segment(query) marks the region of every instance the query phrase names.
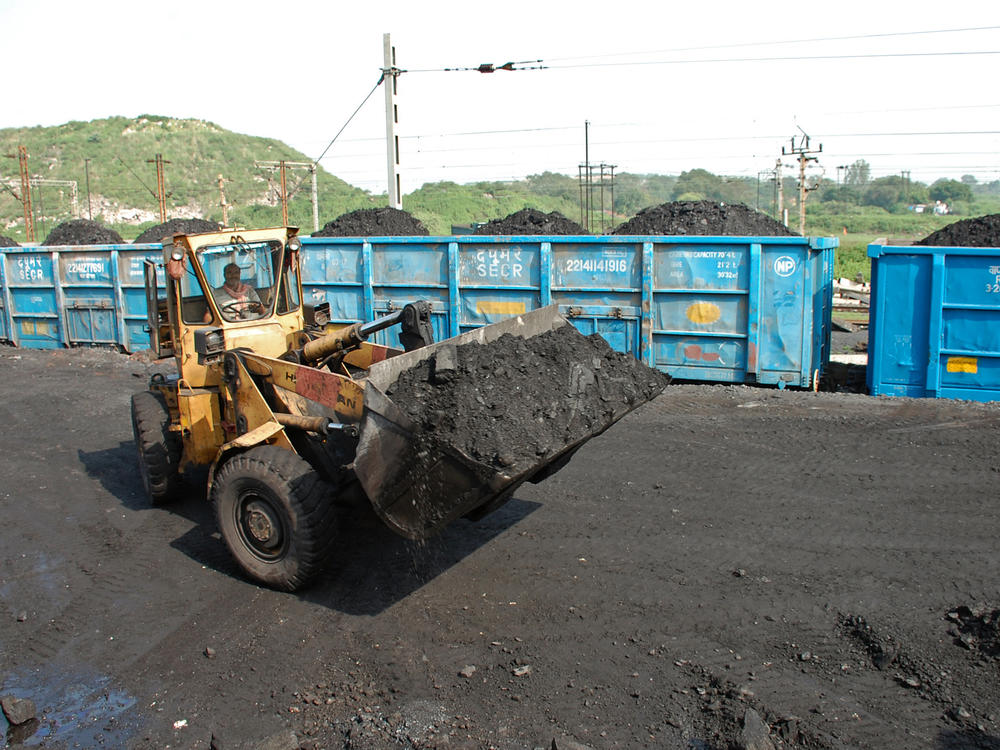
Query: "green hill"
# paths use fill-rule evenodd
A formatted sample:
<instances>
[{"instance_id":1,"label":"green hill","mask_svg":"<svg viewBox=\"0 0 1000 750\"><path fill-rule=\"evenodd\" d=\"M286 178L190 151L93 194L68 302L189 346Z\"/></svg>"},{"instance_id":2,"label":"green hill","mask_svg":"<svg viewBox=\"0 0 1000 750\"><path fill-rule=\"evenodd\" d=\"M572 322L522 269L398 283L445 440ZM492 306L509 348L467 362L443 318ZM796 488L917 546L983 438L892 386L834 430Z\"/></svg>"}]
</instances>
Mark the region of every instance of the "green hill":
<instances>
[{"instance_id":1,"label":"green hill","mask_svg":"<svg viewBox=\"0 0 1000 750\"><path fill-rule=\"evenodd\" d=\"M0 155L17 154L17 146L24 145L29 155L28 166L32 178L77 182L78 217L96 219L116 229L126 240L137 236L142 230L160 222L155 155L162 154L168 218L199 218L222 221L219 181L221 176L231 224L253 226L282 223L278 172L255 166L255 162L280 161L310 162L310 158L279 141L233 133L206 121L145 115L135 118L116 117L88 122L71 122L60 126L0 129ZM73 217L72 187L41 183L31 191L37 240L41 241L55 225ZM321 222L353 209L385 203L320 169L317 176ZM0 233L24 241L23 207L10 190L20 194L18 159L0 160L0 176L8 187L0 189ZM289 205L289 223L312 229L311 182L306 170L287 170L285 179L289 189L298 186Z\"/></svg>"}]
</instances>

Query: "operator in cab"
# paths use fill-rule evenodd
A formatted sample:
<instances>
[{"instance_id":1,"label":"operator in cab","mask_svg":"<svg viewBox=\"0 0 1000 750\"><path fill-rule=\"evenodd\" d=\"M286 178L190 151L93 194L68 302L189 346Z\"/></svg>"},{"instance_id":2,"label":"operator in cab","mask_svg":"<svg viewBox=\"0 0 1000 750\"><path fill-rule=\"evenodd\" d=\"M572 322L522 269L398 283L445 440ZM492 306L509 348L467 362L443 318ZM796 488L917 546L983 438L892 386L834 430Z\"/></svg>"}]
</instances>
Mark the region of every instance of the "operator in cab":
<instances>
[{"instance_id":1,"label":"operator in cab","mask_svg":"<svg viewBox=\"0 0 1000 750\"><path fill-rule=\"evenodd\" d=\"M260 318L264 313L264 308L256 291L252 285L242 282L240 276L240 267L234 263L228 263L224 269L224 284L220 287L213 289L213 295L217 305L224 318L228 320L246 320ZM212 321L211 311L206 311L203 319L205 323Z\"/></svg>"}]
</instances>

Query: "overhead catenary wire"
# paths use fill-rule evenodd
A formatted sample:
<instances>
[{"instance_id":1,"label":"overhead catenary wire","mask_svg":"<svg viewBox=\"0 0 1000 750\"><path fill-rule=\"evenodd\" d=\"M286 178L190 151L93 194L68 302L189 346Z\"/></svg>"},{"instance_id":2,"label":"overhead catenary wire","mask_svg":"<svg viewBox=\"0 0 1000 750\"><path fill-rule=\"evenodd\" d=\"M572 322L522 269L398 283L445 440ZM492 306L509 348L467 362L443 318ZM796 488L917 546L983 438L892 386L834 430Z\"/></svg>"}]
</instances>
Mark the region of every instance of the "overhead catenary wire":
<instances>
[{"instance_id":1,"label":"overhead catenary wire","mask_svg":"<svg viewBox=\"0 0 1000 750\"><path fill-rule=\"evenodd\" d=\"M973 56L985 56L1000 55L1000 50L953 50L955 51L835 54L820 55L814 54L779 56L745 57L721 57L686 59L646 60L541 65L528 68L514 68L511 70L567 70L572 69L672 65L683 65L764 62L793 62L827 60L882 59L934 57ZM476 71L478 67L444 67L440 68L410 69L399 70L400 73L434 73L468 71Z\"/></svg>"},{"instance_id":2,"label":"overhead catenary wire","mask_svg":"<svg viewBox=\"0 0 1000 750\"><path fill-rule=\"evenodd\" d=\"M782 134L766 134L751 136L733 135L621 140L593 140L591 146L628 146L673 143L728 143L744 141L780 141L787 137ZM1000 135L1000 130L983 130L979 131L914 131L868 132L818 133L817 138L854 138L943 136ZM494 144L479 146L470 145L441 148L424 148L416 150L413 154L470 152L481 151L494 151L508 148L520 150L531 149L552 149L553 143L523 143L517 142L498 147ZM336 157L343 159L361 158L375 155L375 152L365 151ZM991 153L989 152L965 152L969 153Z\"/></svg>"},{"instance_id":3,"label":"overhead catenary wire","mask_svg":"<svg viewBox=\"0 0 1000 750\"><path fill-rule=\"evenodd\" d=\"M881 53L865 53L832 55L800 55L784 56L708 58L639 61L604 63L586 63L570 65L548 65L547 70L564 70L574 68L593 68L668 65L685 65L715 63L784 62L827 60L880 59L925 57L982 56L1000 55L1000 50L959 50L957 51Z\"/></svg>"},{"instance_id":4,"label":"overhead catenary wire","mask_svg":"<svg viewBox=\"0 0 1000 750\"><path fill-rule=\"evenodd\" d=\"M898 32L886 32L866 34L807 38L801 39L745 42L725 44L670 48L655 50L607 53L594 55L554 58L548 58L549 62L572 60L599 59L611 57L617 57L678 52L698 51L716 49L725 49L811 43L834 41L844 41L952 33L997 30L1000 26L984 26L980 27L970 27Z\"/></svg>"},{"instance_id":5,"label":"overhead catenary wire","mask_svg":"<svg viewBox=\"0 0 1000 750\"><path fill-rule=\"evenodd\" d=\"M385 73L383 72L372 88L356 108L329 142L320 155L313 162L313 168L317 168L320 162L339 137L362 108L371 96L385 80ZM293 196L298 190L306 178L303 176L288 193Z\"/></svg>"},{"instance_id":6,"label":"overhead catenary wire","mask_svg":"<svg viewBox=\"0 0 1000 750\"><path fill-rule=\"evenodd\" d=\"M153 197L158 199L159 195L143 181L141 177L116 153L116 157L121 164L134 176Z\"/></svg>"},{"instance_id":7,"label":"overhead catenary wire","mask_svg":"<svg viewBox=\"0 0 1000 750\"><path fill-rule=\"evenodd\" d=\"M579 124L542 127L528 127L436 133L424 133L401 135L400 140L409 140L506 134L563 131L575 131L579 129ZM959 105L910 108L827 112L826 115L844 115L895 112L928 111L943 111L967 109L1000 108L1000 103L993 104ZM384 138L379 135L371 137L343 139L340 143L382 142ZM642 127L642 123L628 122L626 123L600 123L601 127L607 128L628 127ZM734 138L782 138L787 137L783 134L774 136L734 136Z\"/></svg>"},{"instance_id":8,"label":"overhead catenary wire","mask_svg":"<svg viewBox=\"0 0 1000 750\"><path fill-rule=\"evenodd\" d=\"M553 58L542 58L520 62L510 62L499 65L488 63L476 65L449 65L437 67L411 68L399 72L416 73L451 72L470 72L491 73L501 70L512 71L626 66L635 65L683 64L713 62L790 61L817 59L864 59L886 57L917 57L955 55L988 55L1000 53L992 50L970 51L883 53L864 53L845 55L809 55L778 57L689 59L654 61L633 60L629 61L605 63L579 63L568 65L557 65L552 63L576 60L597 60L615 57L632 57L643 55L785 45L838 41L861 40L997 30L1000 26L986 26L848 35L785 40L759 41L671 48L655 50L621 52Z\"/></svg>"}]
</instances>

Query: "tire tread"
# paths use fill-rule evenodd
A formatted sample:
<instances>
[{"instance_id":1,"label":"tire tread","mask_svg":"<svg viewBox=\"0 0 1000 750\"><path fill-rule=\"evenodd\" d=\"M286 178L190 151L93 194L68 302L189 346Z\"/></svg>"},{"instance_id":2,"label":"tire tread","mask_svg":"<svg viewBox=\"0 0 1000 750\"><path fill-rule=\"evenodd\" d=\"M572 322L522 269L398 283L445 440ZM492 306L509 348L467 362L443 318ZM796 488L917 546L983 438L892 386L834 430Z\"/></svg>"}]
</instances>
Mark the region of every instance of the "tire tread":
<instances>
[{"instance_id":1,"label":"tire tread","mask_svg":"<svg viewBox=\"0 0 1000 750\"><path fill-rule=\"evenodd\" d=\"M220 529L224 529L226 521L220 508L220 497L231 480L239 476L250 476L260 479L270 476L276 478L290 505L296 509L296 526L292 551L295 559L267 565L242 559L240 549L234 549L234 542L227 538L226 542L240 567L255 580L271 587L287 591L298 590L314 579L325 567L336 542L337 509L332 496L332 488L307 461L293 451L278 446L262 445L235 456L227 462L217 474L212 493L216 514Z\"/></svg>"},{"instance_id":2,"label":"tire tread","mask_svg":"<svg viewBox=\"0 0 1000 750\"><path fill-rule=\"evenodd\" d=\"M177 496L181 481L178 471L182 447L179 435L170 429L170 413L165 399L161 393L154 391L146 391L133 394L131 404L134 436L140 460L143 464L148 475L150 500L154 506L163 505Z\"/></svg>"}]
</instances>

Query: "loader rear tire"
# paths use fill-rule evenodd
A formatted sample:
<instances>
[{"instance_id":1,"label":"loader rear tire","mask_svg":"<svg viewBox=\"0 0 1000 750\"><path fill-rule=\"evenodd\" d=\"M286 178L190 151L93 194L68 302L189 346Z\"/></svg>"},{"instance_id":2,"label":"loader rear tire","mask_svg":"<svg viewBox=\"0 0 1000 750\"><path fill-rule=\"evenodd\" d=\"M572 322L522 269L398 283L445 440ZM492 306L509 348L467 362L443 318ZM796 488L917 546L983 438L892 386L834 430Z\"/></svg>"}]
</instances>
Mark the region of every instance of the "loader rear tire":
<instances>
[{"instance_id":1,"label":"loader rear tire","mask_svg":"<svg viewBox=\"0 0 1000 750\"><path fill-rule=\"evenodd\" d=\"M212 496L221 535L240 568L252 579L266 586L283 591L295 591L309 583L323 568L333 548L337 515L332 488L305 460L290 450L277 446L263 445L234 456L218 472L213 483Z\"/></svg>"},{"instance_id":2,"label":"loader rear tire","mask_svg":"<svg viewBox=\"0 0 1000 750\"><path fill-rule=\"evenodd\" d=\"M133 394L131 402L132 423L141 476L146 493L154 506L164 505L177 495L181 480L178 470L182 451L182 443L178 433L170 430L170 413L164 396L155 390Z\"/></svg>"}]
</instances>

